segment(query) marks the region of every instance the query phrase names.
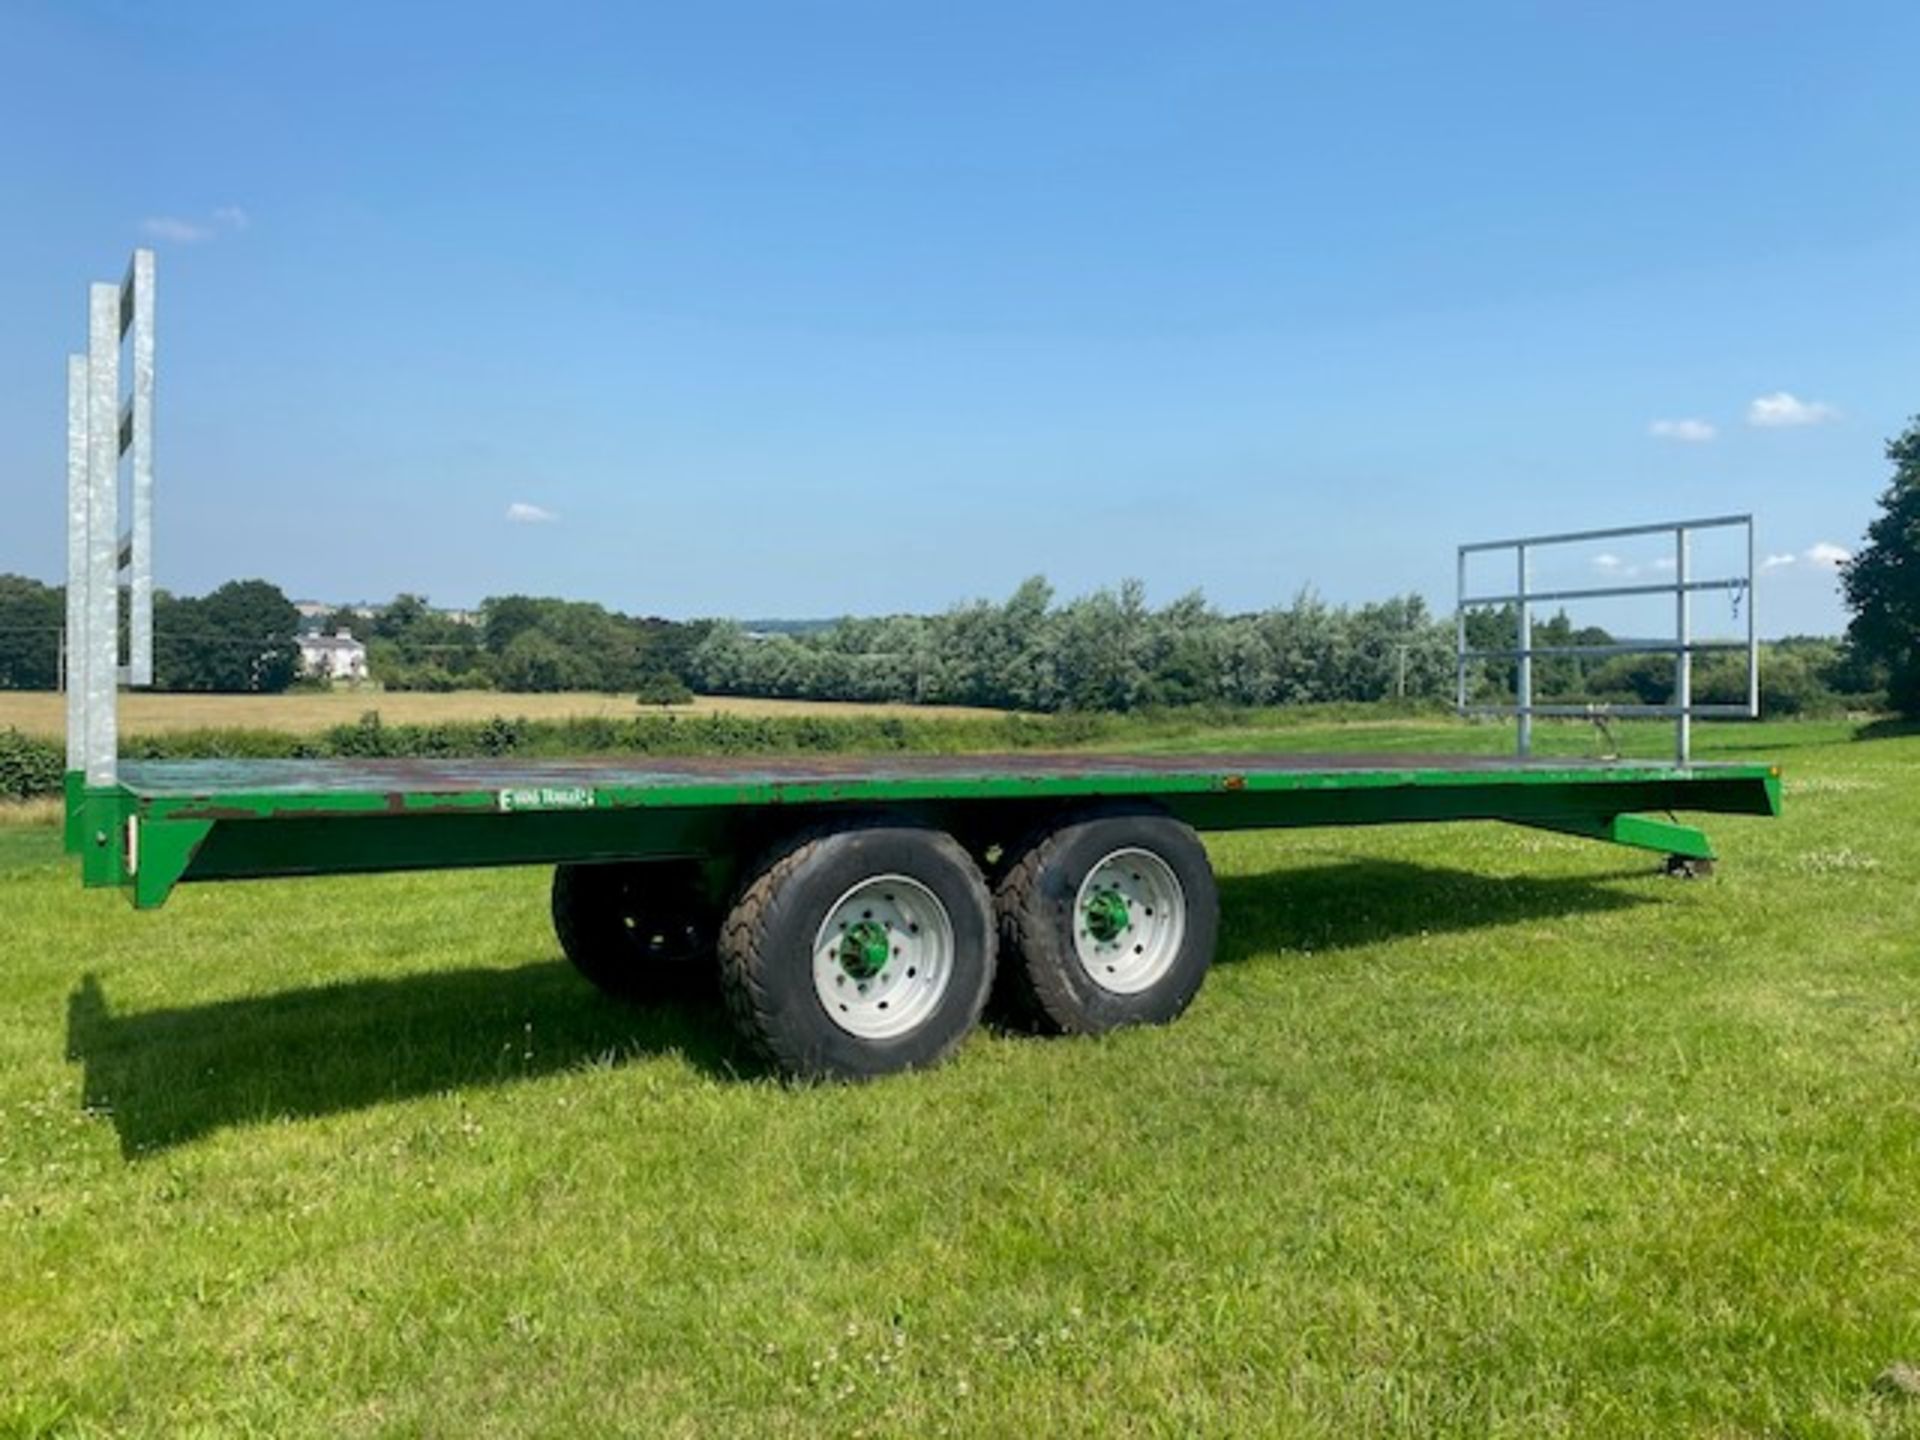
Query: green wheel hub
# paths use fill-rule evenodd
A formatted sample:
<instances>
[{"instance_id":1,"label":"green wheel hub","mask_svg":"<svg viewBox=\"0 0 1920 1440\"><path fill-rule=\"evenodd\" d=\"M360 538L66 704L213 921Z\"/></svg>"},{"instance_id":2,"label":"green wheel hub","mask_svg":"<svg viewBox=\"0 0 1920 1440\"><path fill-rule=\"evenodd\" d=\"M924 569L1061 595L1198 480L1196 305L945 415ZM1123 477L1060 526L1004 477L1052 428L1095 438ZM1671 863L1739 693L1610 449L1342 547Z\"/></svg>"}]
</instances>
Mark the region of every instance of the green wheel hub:
<instances>
[{"instance_id":1,"label":"green wheel hub","mask_svg":"<svg viewBox=\"0 0 1920 1440\"><path fill-rule=\"evenodd\" d=\"M863 1042L895 1040L916 1030L937 1014L954 976L957 950L954 924L943 902L925 883L905 874L872 875L849 888L823 917L814 937L812 968L813 990L824 1014L836 1027Z\"/></svg>"},{"instance_id":2,"label":"green wheel hub","mask_svg":"<svg viewBox=\"0 0 1920 1440\"><path fill-rule=\"evenodd\" d=\"M1113 850L1089 871L1076 892L1076 927L1073 940L1076 957L1094 985L1118 995L1140 995L1159 983L1179 959L1187 928L1187 904L1184 889L1167 859L1152 850L1136 845Z\"/></svg>"},{"instance_id":3,"label":"green wheel hub","mask_svg":"<svg viewBox=\"0 0 1920 1440\"><path fill-rule=\"evenodd\" d=\"M886 967L892 952L890 937L883 925L863 919L851 926L842 938L838 952L839 963L848 975L858 981L870 980Z\"/></svg>"},{"instance_id":4,"label":"green wheel hub","mask_svg":"<svg viewBox=\"0 0 1920 1440\"><path fill-rule=\"evenodd\" d=\"M1100 944L1110 944L1127 930L1132 922L1128 901L1117 889L1102 888L1095 891L1085 902L1084 910L1087 930Z\"/></svg>"}]
</instances>

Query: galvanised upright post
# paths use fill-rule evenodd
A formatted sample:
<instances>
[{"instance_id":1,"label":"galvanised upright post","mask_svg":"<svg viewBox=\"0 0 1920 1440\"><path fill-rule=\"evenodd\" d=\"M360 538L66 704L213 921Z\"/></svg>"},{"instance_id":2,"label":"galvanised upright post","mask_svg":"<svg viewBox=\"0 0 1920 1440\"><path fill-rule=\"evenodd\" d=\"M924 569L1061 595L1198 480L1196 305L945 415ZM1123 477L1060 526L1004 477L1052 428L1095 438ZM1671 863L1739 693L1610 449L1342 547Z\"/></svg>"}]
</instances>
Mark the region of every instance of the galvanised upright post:
<instances>
[{"instance_id":1,"label":"galvanised upright post","mask_svg":"<svg viewBox=\"0 0 1920 1440\"><path fill-rule=\"evenodd\" d=\"M1528 597L1528 579L1527 546L1523 543L1516 545L1518 627L1516 698L1517 720L1517 754L1524 758L1531 755L1532 741L1532 650L1530 605Z\"/></svg>"},{"instance_id":2,"label":"galvanised upright post","mask_svg":"<svg viewBox=\"0 0 1920 1440\"><path fill-rule=\"evenodd\" d=\"M151 527L153 500L154 300L154 252L136 248L121 290L121 333L130 333L131 384L126 414L132 512L127 559L129 592L129 686L150 687L153 682L153 584Z\"/></svg>"},{"instance_id":3,"label":"galvanised upright post","mask_svg":"<svg viewBox=\"0 0 1920 1440\"><path fill-rule=\"evenodd\" d=\"M90 465L88 412L90 396L87 357L71 354L67 367L67 554L64 665L66 758L65 771L66 848L70 854L78 851L80 842L77 818L85 778L87 697L91 658L87 629L88 603Z\"/></svg>"},{"instance_id":4,"label":"galvanised upright post","mask_svg":"<svg viewBox=\"0 0 1920 1440\"><path fill-rule=\"evenodd\" d=\"M1757 638L1756 597L1753 585L1749 582L1745 596L1747 616L1747 644L1748 710L1751 717L1758 718L1760 713L1760 701ZM1749 516L1746 525L1747 559L1747 576L1751 579L1755 573L1755 533L1753 521Z\"/></svg>"},{"instance_id":5,"label":"galvanised upright post","mask_svg":"<svg viewBox=\"0 0 1920 1440\"><path fill-rule=\"evenodd\" d=\"M86 624L84 769L88 788L113 787L117 782L118 583L119 352L122 286L96 282L90 290L88 382L88 483Z\"/></svg>"},{"instance_id":6,"label":"galvanised upright post","mask_svg":"<svg viewBox=\"0 0 1920 1440\"><path fill-rule=\"evenodd\" d=\"M1468 552L1463 545L1457 552L1456 625L1456 676L1457 710L1464 714L1468 695L1467 672L1468 661L1467 652L1466 588Z\"/></svg>"},{"instance_id":7,"label":"galvanised upright post","mask_svg":"<svg viewBox=\"0 0 1920 1440\"><path fill-rule=\"evenodd\" d=\"M1676 653L1675 658L1676 756L1678 765L1685 767L1690 763L1692 641L1690 627L1689 557L1688 529L1683 525L1675 528Z\"/></svg>"}]
</instances>

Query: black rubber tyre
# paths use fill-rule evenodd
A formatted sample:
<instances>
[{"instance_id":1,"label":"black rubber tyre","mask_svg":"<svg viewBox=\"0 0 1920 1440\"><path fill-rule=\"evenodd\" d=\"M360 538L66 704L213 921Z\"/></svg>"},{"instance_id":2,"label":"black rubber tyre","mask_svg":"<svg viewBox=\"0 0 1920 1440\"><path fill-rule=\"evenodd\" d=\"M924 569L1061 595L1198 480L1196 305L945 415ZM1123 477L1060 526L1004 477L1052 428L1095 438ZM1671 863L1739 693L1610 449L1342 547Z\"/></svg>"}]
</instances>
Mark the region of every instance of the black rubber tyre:
<instances>
[{"instance_id":1,"label":"black rubber tyre","mask_svg":"<svg viewBox=\"0 0 1920 1440\"><path fill-rule=\"evenodd\" d=\"M989 893L974 861L955 840L940 831L877 819L814 829L780 844L748 874L721 929L719 947L721 989L735 1024L771 1065L795 1078L857 1080L931 1066L946 1058L976 1025L994 981L996 938ZM931 1009L904 1033L877 1038L853 1033L831 1015L816 983L816 941L838 907L864 884L904 876L944 912L952 938L942 987L924 1002Z\"/></svg>"},{"instance_id":2,"label":"black rubber tyre","mask_svg":"<svg viewBox=\"0 0 1920 1440\"><path fill-rule=\"evenodd\" d=\"M718 910L707 894L697 863L661 861L608 864L562 864L555 869L551 899L554 927L565 954L583 976L608 995L634 1002L692 998L711 993L714 985L714 949L718 926Z\"/></svg>"},{"instance_id":3,"label":"black rubber tyre","mask_svg":"<svg viewBox=\"0 0 1920 1440\"><path fill-rule=\"evenodd\" d=\"M994 899L1002 952L1002 996L1011 1014L1055 1033L1096 1034L1131 1025L1168 1023L1185 1011L1201 987L1216 950L1219 918L1218 888L1205 850L1191 828L1159 811L1106 809L1083 813L1031 836L1010 855L998 878ZM1168 936L1165 969L1126 994L1097 979L1075 944L1085 921L1078 908L1083 886L1103 862L1118 854L1143 851L1157 858L1177 884L1185 913L1177 937Z\"/></svg>"}]
</instances>

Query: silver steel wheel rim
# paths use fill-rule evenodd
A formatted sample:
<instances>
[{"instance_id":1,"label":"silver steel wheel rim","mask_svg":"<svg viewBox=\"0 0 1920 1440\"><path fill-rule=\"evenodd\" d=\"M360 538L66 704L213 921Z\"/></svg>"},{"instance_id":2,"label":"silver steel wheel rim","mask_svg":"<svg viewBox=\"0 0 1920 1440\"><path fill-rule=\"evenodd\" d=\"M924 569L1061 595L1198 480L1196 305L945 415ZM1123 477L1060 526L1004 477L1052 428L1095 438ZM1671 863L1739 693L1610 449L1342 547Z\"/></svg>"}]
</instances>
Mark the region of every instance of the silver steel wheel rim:
<instances>
[{"instance_id":1,"label":"silver steel wheel rim","mask_svg":"<svg viewBox=\"0 0 1920 1440\"><path fill-rule=\"evenodd\" d=\"M1073 918L1075 955L1096 986L1113 993L1131 995L1145 991L1163 979L1173 966L1184 942L1187 920L1187 903L1183 887L1167 862L1152 851L1130 847L1111 852L1090 869L1076 895Z\"/></svg>"},{"instance_id":2,"label":"silver steel wheel rim","mask_svg":"<svg viewBox=\"0 0 1920 1440\"><path fill-rule=\"evenodd\" d=\"M954 926L946 908L927 886L905 875L891 874L866 879L851 888L830 908L815 937L812 962L815 991L827 1016L840 1029L863 1040L883 1040L905 1035L926 1021L936 1010L952 979L956 946ZM874 942L876 936L885 936L884 948Z\"/></svg>"}]
</instances>

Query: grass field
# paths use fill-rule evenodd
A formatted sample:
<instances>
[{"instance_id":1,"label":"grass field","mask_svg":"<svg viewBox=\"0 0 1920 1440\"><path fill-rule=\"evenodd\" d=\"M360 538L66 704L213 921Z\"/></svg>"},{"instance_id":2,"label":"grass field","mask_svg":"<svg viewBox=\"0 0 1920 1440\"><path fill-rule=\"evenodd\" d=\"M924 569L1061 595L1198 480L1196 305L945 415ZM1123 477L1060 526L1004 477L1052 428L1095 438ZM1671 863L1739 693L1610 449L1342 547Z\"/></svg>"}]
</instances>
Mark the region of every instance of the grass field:
<instances>
[{"instance_id":1,"label":"grass field","mask_svg":"<svg viewBox=\"0 0 1920 1440\"><path fill-rule=\"evenodd\" d=\"M790 1088L753 1071L712 1010L625 1011L602 1002L559 960L535 870L188 888L152 917L78 888L47 824L0 826L0 1434L848 1436L1920 1436L1920 1400L1881 1376L1920 1354L1920 738L1856 741L1838 724L1706 730L1702 743L1787 766L1787 817L1711 823L1724 863L1710 882L1658 879L1648 856L1492 825L1241 835L1210 841L1225 893L1221 960L1194 1010L1174 1028L1079 1043L984 1032L946 1069L860 1088ZM1409 723L1232 734L1234 747L1488 748L1496 733Z\"/></svg>"},{"instance_id":2,"label":"grass field","mask_svg":"<svg viewBox=\"0 0 1920 1440\"><path fill-rule=\"evenodd\" d=\"M378 711L389 725L485 720L497 716L533 719L584 717L625 719L647 714L695 715L717 713L748 715L907 715L934 718L991 717L1002 712L961 706L918 706L701 696L686 704L667 707L639 706L631 695L573 692L533 694L468 691L447 693L339 691L263 695L123 693L118 706L123 734L146 734L205 729L269 729L304 734L355 723L366 711ZM58 736L64 733L64 696L54 692L0 691L0 729L13 728L32 735Z\"/></svg>"}]
</instances>

